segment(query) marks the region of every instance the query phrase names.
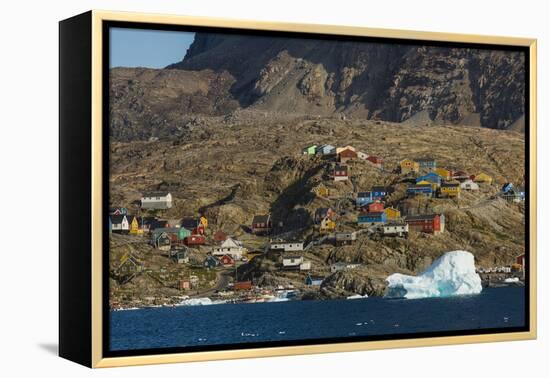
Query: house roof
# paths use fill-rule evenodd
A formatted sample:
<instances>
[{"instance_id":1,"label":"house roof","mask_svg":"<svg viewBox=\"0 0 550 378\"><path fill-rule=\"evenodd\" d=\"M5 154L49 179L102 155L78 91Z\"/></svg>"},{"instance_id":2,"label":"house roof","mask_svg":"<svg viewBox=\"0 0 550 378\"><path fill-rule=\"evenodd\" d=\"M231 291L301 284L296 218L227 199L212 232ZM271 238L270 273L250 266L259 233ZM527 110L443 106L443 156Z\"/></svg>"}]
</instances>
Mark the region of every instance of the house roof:
<instances>
[{"instance_id":1,"label":"house roof","mask_svg":"<svg viewBox=\"0 0 550 378\"><path fill-rule=\"evenodd\" d=\"M369 191L365 191L367 192L358 192L357 194L357 198L365 198L369 197L369 199L372 195L373 194Z\"/></svg>"},{"instance_id":2,"label":"house roof","mask_svg":"<svg viewBox=\"0 0 550 378\"><path fill-rule=\"evenodd\" d=\"M433 214L428 214L414 215L408 216L407 215L406 220L431 220L438 216L440 216L440 214L435 214L435 213Z\"/></svg>"},{"instance_id":3,"label":"house roof","mask_svg":"<svg viewBox=\"0 0 550 378\"><path fill-rule=\"evenodd\" d=\"M286 256L283 258L284 260L293 259L303 259L303 257L298 255L295 255L291 256Z\"/></svg>"},{"instance_id":4,"label":"house roof","mask_svg":"<svg viewBox=\"0 0 550 378\"><path fill-rule=\"evenodd\" d=\"M147 192L143 193L143 197L166 197L166 196L171 193L164 191L154 191L150 192Z\"/></svg>"},{"instance_id":5,"label":"house roof","mask_svg":"<svg viewBox=\"0 0 550 378\"><path fill-rule=\"evenodd\" d=\"M388 222L390 223L386 223L383 227L389 227L387 226L391 227L400 226L405 226L408 224L401 222Z\"/></svg>"},{"instance_id":6,"label":"house roof","mask_svg":"<svg viewBox=\"0 0 550 378\"><path fill-rule=\"evenodd\" d=\"M336 165L334 169L336 170L334 171L346 171L347 173L348 167L347 165L346 165Z\"/></svg>"},{"instance_id":7,"label":"house roof","mask_svg":"<svg viewBox=\"0 0 550 378\"><path fill-rule=\"evenodd\" d=\"M432 172L431 172L424 175L417 177L416 182L425 180L427 181L434 180L441 181L441 176L436 173Z\"/></svg>"},{"instance_id":8,"label":"house roof","mask_svg":"<svg viewBox=\"0 0 550 378\"><path fill-rule=\"evenodd\" d=\"M382 158L378 157L379 156L369 155L367 158L367 160L374 162L382 161Z\"/></svg>"},{"instance_id":9,"label":"house roof","mask_svg":"<svg viewBox=\"0 0 550 378\"><path fill-rule=\"evenodd\" d=\"M381 217L385 215L385 212L368 212L370 213L366 213L360 214L360 216L367 217Z\"/></svg>"},{"instance_id":10,"label":"house roof","mask_svg":"<svg viewBox=\"0 0 550 378\"><path fill-rule=\"evenodd\" d=\"M191 231L189 230L188 230L184 227L164 227L160 228L155 228L157 229L153 230L153 234L157 234L165 232L168 233L172 233L176 234L182 231L182 230L186 230L189 232Z\"/></svg>"},{"instance_id":11,"label":"house roof","mask_svg":"<svg viewBox=\"0 0 550 378\"><path fill-rule=\"evenodd\" d=\"M338 155L342 155L346 157L347 156L353 156L353 157L357 156L357 153L353 150L351 148L347 147L348 148L345 148L338 153Z\"/></svg>"},{"instance_id":12,"label":"house roof","mask_svg":"<svg viewBox=\"0 0 550 378\"><path fill-rule=\"evenodd\" d=\"M110 215L111 223L114 224L118 224L122 223L124 218L125 218L129 221L127 222L131 222L129 218L129 216L125 215Z\"/></svg>"},{"instance_id":13,"label":"house roof","mask_svg":"<svg viewBox=\"0 0 550 378\"><path fill-rule=\"evenodd\" d=\"M185 217L181 219L181 226L189 229L197 228L200 223L200 218L194 217Z\"/></svg>"},{"instance_id":14,"label":"house roof","mask_svg":"<svg viewBox=\"0 0 550 378\"><path fill-rule=\"evenodd\" d=\"M265 223L269 223L270 219L270 214L266 214L268 215L255 215L253 218L252 224Z\"/></svg>"},{"instance_id":15,"label":"house roof","mask_svg":"<svg viewBox=\"0 0 550 378\"><path fill-rule=\"evenodd\" d=\"M270 242L270 244L285 244L304 243L302 240L298 240L292 239L294 240L288 240L278 239Z\"/></svg>"},{"instance_id":16,"label":"house roof","mask_svg":"<svg viewBox=\"0 0 550 378\"><path fill-rule=\"evenodd\" d=\"M229 248L233 247L238 248L242 248L243 246L242 242L237 240L230 237L228 237L225 241L224 240L220 246L225 248Z\"/></svg>"}]
</instances>

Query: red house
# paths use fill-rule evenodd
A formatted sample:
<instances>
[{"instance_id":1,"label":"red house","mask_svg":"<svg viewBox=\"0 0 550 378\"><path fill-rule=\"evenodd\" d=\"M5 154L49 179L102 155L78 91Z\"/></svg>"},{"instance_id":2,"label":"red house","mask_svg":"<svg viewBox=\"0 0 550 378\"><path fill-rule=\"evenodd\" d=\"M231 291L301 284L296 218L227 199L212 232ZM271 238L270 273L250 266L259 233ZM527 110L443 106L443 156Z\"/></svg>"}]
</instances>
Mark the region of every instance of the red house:
<instances>
[{"instance_id":1,"label":"red house","mask_svg":"<svg viewBox=\"0 0 550 378\"><path fill-rule=\"evenodd\" d=\"M235 282L233 288L236 290L251 290L252 288L252 282L250 281L244 281L240 282Z\"/></svg>"},{"instance_id":2,"label":"red house","mask_svg":"<svg viewBox=\"0 0 550 378\"><path fill-rule=\"evenodd\" d=\"M424 215L406 216L405 221L409 226L409 230L414 231L428 233L433 234L437 234L444 231L445 223L445 218L443 214L422 214Z\"/></svg>"},{"instance_id":3,"label":"red house","mask_svg":"<svg viewBox=\"0 0 550 378\"><path fill-rule=\"evenodd\" d=\"M356 159L358 156L356 152L349 148L346 148L338 154L339 160L340 162L344 163L348 161L349 160Z\"/></svg>"},{"instance_id":4,"label":"red house","mask_svg":"<svg viewBox=\"0 0 550 378\"><path fill-rule=\"evenodd\" d=\"M227 254L220 257L219 260L224 266L231 266L235 265L235 261L231 256Z\"/></svg>"},{"instance_id":5,"label":"red house","mask_svg":"<svg viewBox=\"0 0 550 378\"><path fill-rule=\"evenodd\" d=\"M198 218L190 217L186 217L181 220L181 226L191 231L193 235L204 235L205 231L205 227L204 226L201 222L200 217Z\"/></svg>"},{"instance_id":6,"label":"red house","mask_svg":"<svg viewBox=\"0 0 550 378\"><path fill-rule=\"evenodd\" d=\"M184 243L188 246L200 245L204 245L206 241L206 239L204 235L200 235L196 234L198 235L191 235L184 238Z\"/></svg>"},{"instance_id":7,"label":"red house","mask_svg":"<svg viewBox=\"0 0 550 378\"><path fill-rule=\"evenodd\" d=\"M384 207L383 203L377 201L366 205L362 207L362 211L371 213L372 212L382 212L384 211Z\"/></svg>"},{"instance_id":8,"label":"red house","mask_svg":"<svg viewBox=\"0 0 550 378\"><path fill-rule=\"evenodd\" d=\"M333 173L333 177L334 181L344 181L348 180L348 167L345 165L336 165L334 168Z\"/></svg>"},{"instance_id":9,"label":"red house","mask_svg":"<svg viewBox=\"0 0 550 378\"><path fill-rule=\"evenodd\" d=\"M366 160L369 161L374 164L378 166L382 166L383 162L383 159L379 157L371 155L369 156L368 156Z\"/></svg>"},{"instance_id":10,"label":"red house","mask_svg":"<svg viewBox=\"0 0 550 378\"><path fill-rule=\"evenodd\" d=\"M271 233L272 223L270 215L270 214L266 214L268 215L255 215L253 219L251 227L252 231L252 233L259 235L265 235Z\"/></svg>"},{"instance_id":11,"label":"red house","mask_svg":"<svg viewBox=\"0 0 550 378\"><path fill-rule=\"evenodd\" d=\"M521 270L523 271L525 267L525 254L523 254L516 257L516 263L519 265L521 265Z\"/></svg>"},{"instance_id":12,"label":"red house","mask_svg":"<svg viewBox=\"0 0 550 378\"><path fill-rule=\"evenodd\" d=\"M452 172L452 177L453 179L461 181L466 180L471 177L465 172L463 171L458 170L460 171L456 171Z\"/></svg>"}]
</instances>

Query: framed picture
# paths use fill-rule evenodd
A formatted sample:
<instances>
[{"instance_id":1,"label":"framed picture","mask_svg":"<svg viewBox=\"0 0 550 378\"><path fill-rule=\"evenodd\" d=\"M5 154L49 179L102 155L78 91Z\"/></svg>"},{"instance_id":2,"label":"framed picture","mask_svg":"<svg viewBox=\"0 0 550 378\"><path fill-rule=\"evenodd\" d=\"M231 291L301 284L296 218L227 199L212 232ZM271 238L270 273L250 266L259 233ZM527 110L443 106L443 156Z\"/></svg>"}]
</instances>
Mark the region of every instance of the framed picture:
<instances>
[{"instance_id":1,"label":"framed picture","mask_svg":"<svg viewBox=\"0 0 550 378\"><path fill-rule=\"evenodd\" d=\"M277 23L92 11L60 22L60 356L91 367L99 367L526 339L536 338L536 41L532 39L462 35L322 25Z\"/></svg>"}]
</instances>

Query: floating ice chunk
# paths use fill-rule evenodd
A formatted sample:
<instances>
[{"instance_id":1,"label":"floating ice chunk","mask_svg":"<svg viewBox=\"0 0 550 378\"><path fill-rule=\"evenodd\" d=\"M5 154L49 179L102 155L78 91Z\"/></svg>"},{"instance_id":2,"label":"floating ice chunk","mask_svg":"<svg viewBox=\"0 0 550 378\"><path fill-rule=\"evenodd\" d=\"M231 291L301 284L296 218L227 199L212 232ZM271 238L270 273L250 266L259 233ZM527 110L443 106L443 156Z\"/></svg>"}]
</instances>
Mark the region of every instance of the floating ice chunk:
<instances>
[{"instance_id":1,"label":"floating ice chunk","mask_svg":"<svg viewBox=\"0 0 550 378\"><path fill-rule=\"evenodd\" d=\"M519 278L517 277L512 277L504 279L504 283L515 283L519 282Z\"/></svg>"},{"instance_id":2,"label":"floating ice chunk","mask_svg":"<svg viewBox=\"0 0 550 378\"><path fill-rule=\"evenodd\" d=\"M464 251L453 251L446 253L433 262L431 266L424 272L417 276L410 276L397 273L391 275L386 279L388 286L385 297L390 298L405 298L409 299L433 297L446 297L458 295L473 294L479 294L482 290L481 279L475 270L474 257L470 252Z\"/></svg>"},{"instance_id":3,"label":"floating ice chunk","mask_svg":"<svg viewBox=\"0 0 550 378\"><path fill-rule=\"evenodd\" d=\"M349 296L345 299L352 300L357 299L361 299L368 298L368 295L366 294L364 295L357 294Z\"/></svg>"},{"instance_id":4,"label":"floating ice chunk","mask_svg":"<svg viewBox=\"0 0 550 378\"><path fill-rule=\"evenodd\" d=\"M205 298L197 298L185 299L176 306L191 306L204 305L208 305L221 304L226 302L222 300L217 300L213 301L209 298L207 297L203 297Z\"/></svg>"}]
</instances>

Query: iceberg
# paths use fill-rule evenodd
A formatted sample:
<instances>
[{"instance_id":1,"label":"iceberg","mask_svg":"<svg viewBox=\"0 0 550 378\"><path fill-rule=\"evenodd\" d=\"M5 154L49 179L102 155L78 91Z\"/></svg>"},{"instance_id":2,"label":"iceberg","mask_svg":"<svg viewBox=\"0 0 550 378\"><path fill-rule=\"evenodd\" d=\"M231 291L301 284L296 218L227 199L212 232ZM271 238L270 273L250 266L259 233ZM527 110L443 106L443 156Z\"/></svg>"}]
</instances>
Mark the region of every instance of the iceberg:
<instances>
[{"instance_id":1,"label":"iceberg","mask_svg":"<svg viewBox=\"0 0 550 378\"><path fill-rule=\"evenodd\" d=\"M203 297L205 298L198 298L184 299L183 301L176 305L177 306L193 306L210 305L221 304L226 302L227 301L219 300L213 301L209 298L207 297Z\"/></svg>"},{"instance_id":2,"label":"iceberg","mask_svg":"<svg viewBox=\"0 0 550 378\"><path fill-rule=\"evenodd\" d=\"M481 277L475 271L474 257L470 252L458 250L446 253L433 262L431 266L421 274L417 276L411 276L397 273L391 275L386 279L388 286L385 295L386 298L404 298L411 299L435 297L447 297L459 295L478 294L482 291Z\"/></svg>"}]
</instances>

